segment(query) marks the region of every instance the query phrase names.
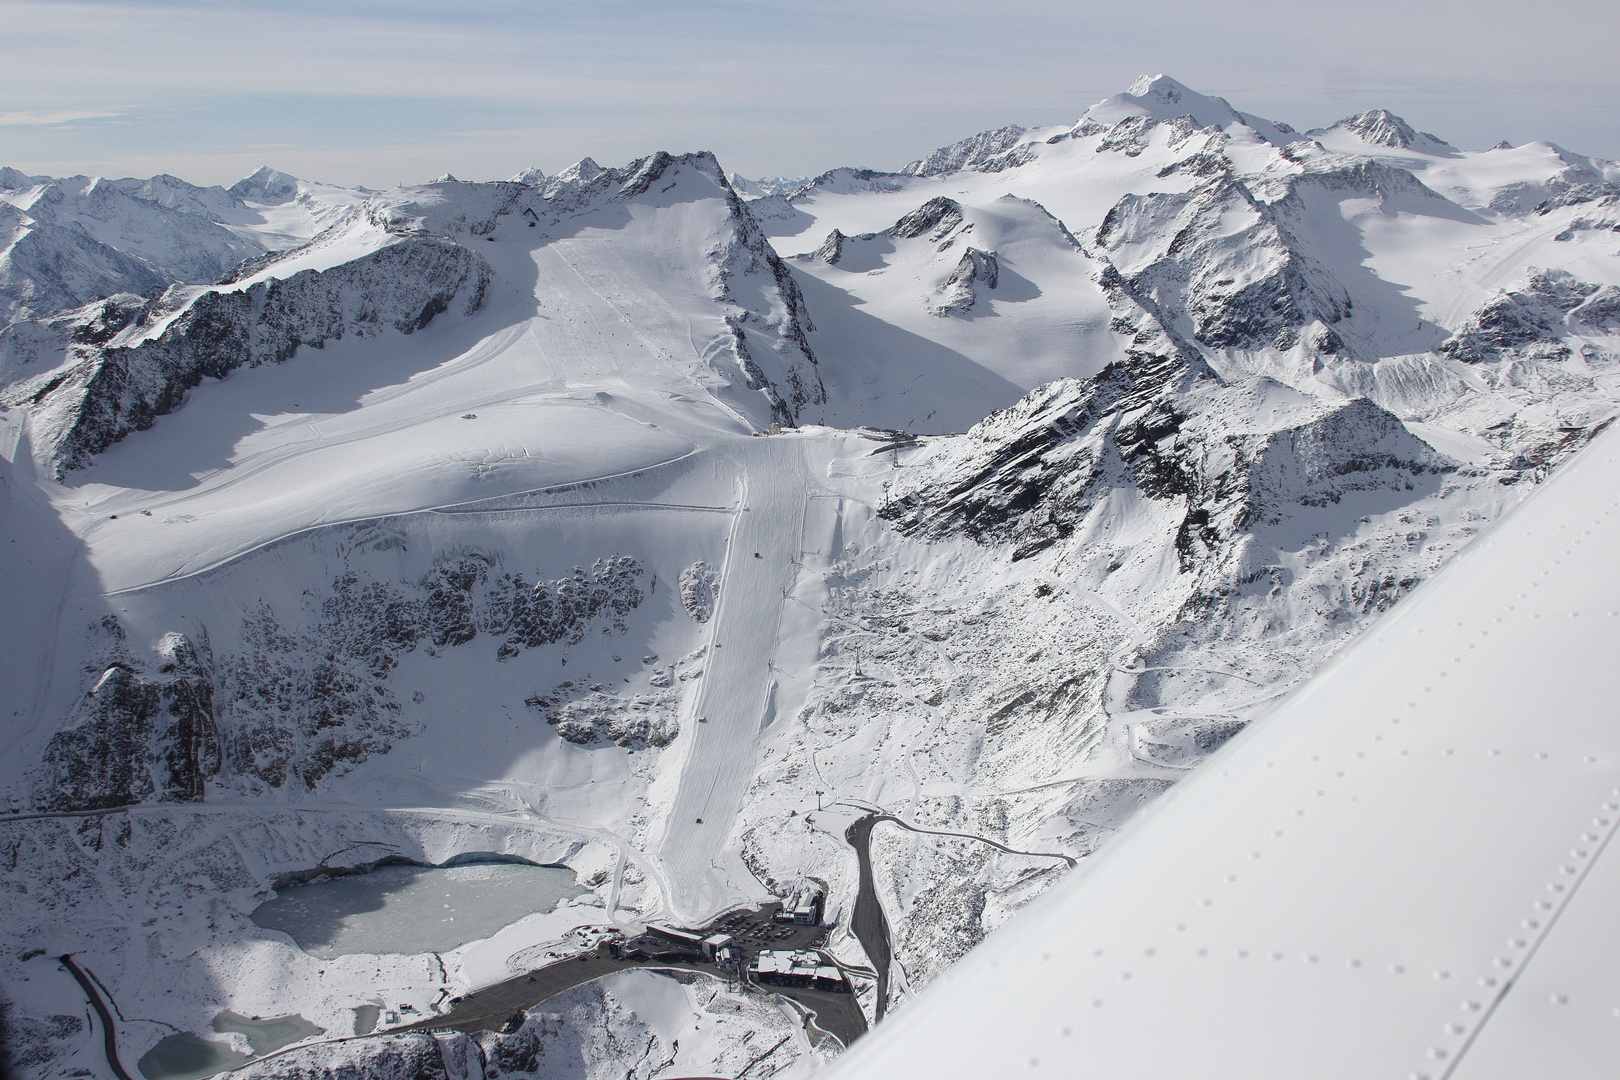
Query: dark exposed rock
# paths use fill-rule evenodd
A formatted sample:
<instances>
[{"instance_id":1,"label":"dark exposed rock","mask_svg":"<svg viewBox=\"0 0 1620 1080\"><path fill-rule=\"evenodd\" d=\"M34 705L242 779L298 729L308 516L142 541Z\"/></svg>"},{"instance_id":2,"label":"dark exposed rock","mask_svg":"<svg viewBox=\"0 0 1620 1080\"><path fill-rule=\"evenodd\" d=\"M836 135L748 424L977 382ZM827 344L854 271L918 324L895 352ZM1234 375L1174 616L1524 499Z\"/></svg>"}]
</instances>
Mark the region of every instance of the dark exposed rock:
<instances>
[{"instance_id":1,"label":"dark exposed rock","mask_svg":"<svg viewBox=\"0 0 1620 1080\"><path fill-rule=\"evenodd\" d=\"M645 573L633 557L619 556L597 560L589 573L577 566L569 578L528 584L521 575L505 574L492 583L485 605L479 617L479 626L487 633L505 639L498 653L503 658L513 656L523 647L532 648L560 641L576 642L582 641L591 621L603 615L611 618L607 631L624 633L624 616L642 602L643 594L636 581Z\"/></svg>"},{"instance_id":2,"label":"dark exposed rock","mask_svg":"<svg viewBox=\"0 0 1620 1080\"><path fill-rule=\"evenodd\" d=\"M696 622L705 624L712 616L716 607L719 584L718 574L702 559L680 572L679 586L682 605Z\"/></svg>"},{"instance_id":3,"label":"dark exposed rock","mask_svg":"<svg viewBox=\"0 0 1620 1080\"><path fill-rule=\"evenodd\" d=\"M445 559L439 560L420 584L426 592L424 600L425 635L439 648L454 647L471 641L477 635L477 621L473 592L487 580L488 568L486 560L481 555L473 554L453 560Z\"/></svg>"},{"instance_id":4,"label":"dark exposed rock","mask_svg":"<svg viewBox=\"0 0 1620 1080\"><path fill-rule=\"evenodd\" d=\"M1559 343L1566 317L1592 298L1599 305L1589 313L1584 309L1579 317L1589 325L1600 325L1609 301L1598 295L1599 286L1581 281L1565 270L1534 271L1526 281L1493 297L1472 314L1451 338L1442 344L1440 351L1470 364L1501 360L1505 354L1534 345L1565 355L1568 349Z\"/></svg>"},{"instance_id":5,"label":"dark exposed rock","mask_svg":"<svg viewBox=\"0 0 1620 1080\"><path fill-rule=\"evenodd\" d=\"M1406 487L1413 476L1449 468L1452 464L1408 432L1396 417L1364 398L1320 408L1297 423L1275 430L1244 420L1250 389L1223 387L1202 364L1169 357L1142 357L1110 366L1092 380L1063 380L1036 390L1007 411L995 413L971 430L934 478L911 490L892 489L879 513L903 532L934 536L961 533L983 542L1011 544L1014 559L1027 557L1070 535L1098 502L1113 490L1132 487L1150 500L1182 504L1176 544L1184 572L1219 570L1217 553L1257 523L1274 522L1291 506L1321 506L1338 501L1348 491Z\"/></svg>"},{"instance_id":6,"label":"dark exposed rock","mask_svg":"<svg viewBox=\"0 0 1620 1080\"><path fill-rule=\"evenodd\" d=\"M419 582L373 581L352 570L338 576L324 594L311 599L306 630L289 630L267 605L244 618L239 650L215 664L204 638L198 645L182 634L165 635L153 663L130 654L117 621L109 617L95 632L100 643L86 677L92 690L49 743L37 776L36 803L47 808L99 808L155 800L199 801L209 778L239 778L276 789L297 780L310 790L414 733L387 681L403 653L469 644L483 628L507 637L500 655L552 642L582 640L593 620L607 620L606 633L623 632L625 615L641 603L640 566L627 556L597 560L590 573L578 567L570 577L528 586L519 575L505 575L490 584L487 560L474 552L441 557Z\"/></svg>"},{"instance_id":7,"label":"dark exposed rock","mask_svg":"<svg viewBox=\"0 0 1620 1080\"><path fill-rule=\"evenodd\" d=\"M927 235L930 239L938 240L963 222L962 207L954 200L941 196L929 200L921 206L905 215L886 231L886 235L898 239L911 239Z\"/></svg>"},{"instance_id":8,"label":"dark exposed rock","mask_svg":"<svg viewBox=\"0 0 1620 1080\"><path fill-rule=\"evenodd\" d=\"M1573 310L1571 314L1572 318L1591 328L1607 332L1611 332L1620 328L1620 288L1611 285L1603 287L1582 304Z\"/></svg>"},{"instance_id":9,"label":"dark exposed rock","mask_svg":"<svg viewBox=\"0 0 1620 1080\"><path fill-rule=\"evenodd\" d=\"M47 390L38 378L16 384L0 394L0 404L35 403L35 444L47 450L59 472L87 464L91 456L177 407L187 391L206 377L220 378L238 367L285 362L302 346L318 348L347 336L370 337L388 330L413 334L456 302L467 313L480 307L492 272L483 260L466 248L439 240L411 238L389 245L365 257L325 271L304 270L284 280L266 280L236 292L205 292L187 305L159 335L136 344L99 350L67 369L66 378ZM148 315L162 318L163 304Z\"/></svg>"},{"instance_id":10,"label":"dark exposed rock","mask_svg":"<svg viewBox=\"0 0 1620 1080\"><path fill-rule=\"evenodd\" d=\"M109 614L93 632L92 662L85 669L87 692L73 710L66 725L48 741L35 787L35 805L50 809L102 809L150 800L192 802L203 801L206 781L221 770L221 742L214 715L214 671L205 638L200 647L181 634L169 634L159 643L157 668L130 653L117 619Z\"/></svg>"},{"instance_id":11,"label":"dark exposed rock","mask_svg":"<svg viewBox=\"0 0 1620 1080\"><path fill-rule=\"evenodd\" d=\"M1009 154L1019 143L1026 130L1016 125L1010 125L1002 128L983 132L937 150L924 159L910 163L901 170L903 174L925 177L933 177L965 169L986 172L998 172L1031 159L1030 155Z\"/></svg>"},{"instance_id":12,"label":"dark exposed rock","mask_svg":"<svg viewBox=\"0 0 1620 1080\"><path fill-rule=\"evenodd\" d=\"M619 747L638 750L668 745L679 733L676 696L672 690L648 695L618 695L591 689L576 697L578 689L571 683L563 683L549 694L532 696L525 701L529 707L542 714L564 740L582 746L596 746L610 743Z\"/></svg>"},{"instance_id":13,"label":"dark exposed rock","mask_svg":"<svg viewBox=\"0 0 1620 1080\"><path fill-rule=\"evenodd\" d=\"M835 228L827 237L819 248L813 253L813 257L829 265L836 265L842 257L844 242L847 238L841 231Z\"/></svg>"},{"instance_id":14,"label":"dark exposed rock","mask_svg":"<svg viewBox=\"0 0 1620 1080\"><path fill-rule=\"evenodd\" d=\"M439 1044L429 1033L383 1035L348 1044L357 1051L335 1056L328 1048L319 1045L297 1049L261 1062L251 1063L235 1071L234 1075L246 1080L449 1080Z\"/></svg>"},{"instance_id":15,"label":"dark exposed rock","mask_svg":"<svg viewBox=\"0 0 1620 1080\"><path fill-rule=\"evenodd\" d=\"M1442 148L1450 149L1449 145L1434 135L1417 131L1400 117L1383 109L1376 109L1342 119L1327 131L1342 129L1356 134L1366 142L1391 148L1428 150ZM1307 134L1322 134L1324 130L1313 130Z\"/></svg>"},{"instance_id":16,"label":"dark exposed rock","mask_svg":"<svg viewBox=\"0 0 1620 1080\"><path fill-rule=\"evenodd\" d=\"M49 1068L56 1060L72 1056L75 1043L82 1039L86 1024L83 1018L69 1014L56 1014L41 1018L11 1014L12 1005L0 998L0 1066L6 1077L21 1077L25 1075L50 1075Z\"/></svg>"},{"instance_id":17,"label":"dark exposed rock","mask_svg":"<svg viewBox=\"0 0 1620 1080\"><path fill-rule=\"evenodd\" d=\"M994 252L985 252L969 246L950 275L940 288L938 298L930 305L934 315L964 314L971 309L977 298L976 285L982 284L988 289L995 289L999 279L999 265Z\"/></svg>"},{"instance_id":18,"label":"dark exposed rock","mask_svg":"<svg viewBox=\"0 0 1620 1080\"><path fill-rule=\"evenodd\" d=\"M0 330L0 388L42 371L58 368L66 362L84 359L140 318L153 302L152 298L132 293L118 293L109 297L37 319L15 321ZM67 379L66 373L58 372L37 382L31 400L41 400Z\"/></svg>"},{"instance_id":19,"label":"dark exposed rock","mask_svg":"<svg viewBox=\"0 0 1620 1080\"><path fill-rule=\"evenodd\" d=\"M1313 323L1333 325L1350 315L1353 305L1348 291L1311 252L1301 237L1307 234L1304 193L1317 190L1338 197L1353 194L1377 198L1441 198L1405 170L1369 161L1310 169L1300 175L1277 179L1264 200L1246 182L1223 171L1186 192L1126 196L1108 212L1094 239L1109 258L1129 258L1128 279L1139 295L1152 298L1164 311L1184 313L1197 340L1215 349L1293 348L1301 330ZM1321 351L1348 351L1344 338L1335 335L1336 345Z\"/></svg>"}]
</instances>

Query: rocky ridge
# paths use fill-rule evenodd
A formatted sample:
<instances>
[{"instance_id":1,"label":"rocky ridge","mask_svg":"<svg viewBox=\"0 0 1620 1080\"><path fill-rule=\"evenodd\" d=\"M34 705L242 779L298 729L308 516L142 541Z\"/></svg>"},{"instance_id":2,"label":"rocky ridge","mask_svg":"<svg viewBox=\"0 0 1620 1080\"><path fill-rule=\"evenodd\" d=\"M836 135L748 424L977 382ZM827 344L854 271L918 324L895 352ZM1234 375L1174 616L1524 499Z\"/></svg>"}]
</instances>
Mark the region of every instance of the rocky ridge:
<instances>
[{"instance_id":1,"label":"rocky ridge","mask_svg":"<svg viewBox=\"0 0 1620 1080\"><path fill-rule=\"evenodd\" d=\"M92 456L179 406L186 392L206 378L221 378L236 368L285 361L304 346L319 348L348 336L369 337L388 331L413 334L448 309L465 316L479 309L492 272L474 251L436 239L412 237L388 244L368 256L326 271L302 270L283 280L270 278L236 291L206 290L191 295L177 287L143 309L105 345L95 344L94 320L108 320L108 307L72 315L62 324L76 357L60 367L6 387L0 394L4 407L29 406L33 412L37 455L50 463L57 476L88 464ZM137 339L125 345L118 333Z\"/></svg>"},{"instance_id":2,"label":"rocky ridge","mask_svg":"<svg viewBox=\"0 0 1620 1080\"><path fill-rule=\"evenodd\" d=\"M152 801L202 802L209 783L228 783L263 792L293 784L312 791L413 733L388 678L403 654L420 650L430 656L486 639L497 662L547 645L577 643L593 630L608 636L625 633L624 617L643 602L642 567L630 556L609 556L556 580L529 581L523 573L491 574L491 557L476 553L443 556L420 581L380 580L352 567L306 601L306 611L277 613L263 602L243 614L239 647L216 657L207 640L171 631L149 656L129 645L119 621L111 614L90 629L82 677L86 692L47 745L34 784L35 804L49 810L101 809ZM673 695L635 711L657 710L634 737L657 746L673 736Z\"/></svg>"}]
</instances>

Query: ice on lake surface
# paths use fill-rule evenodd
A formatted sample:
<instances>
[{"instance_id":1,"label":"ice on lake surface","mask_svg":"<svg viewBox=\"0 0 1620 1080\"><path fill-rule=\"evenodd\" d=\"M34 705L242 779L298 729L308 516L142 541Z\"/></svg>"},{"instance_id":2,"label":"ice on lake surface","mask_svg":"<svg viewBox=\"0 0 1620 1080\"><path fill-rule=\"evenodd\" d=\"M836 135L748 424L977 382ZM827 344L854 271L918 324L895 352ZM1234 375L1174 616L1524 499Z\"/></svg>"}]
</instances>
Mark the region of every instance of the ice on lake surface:
<instances>
[{"instance_id":1,"label":"ice on lake surface","mask_svg":"<svg viewBox=\"0 0 1620 1080\"><path fill-rule=\"evenodd\" d=\"M350 954L424 953L447 951L486 937L527 915L552 911L562 899L582 894L571 869L510 863L480 863L450 867L390 865L363 874L342 876L284 889L252 912L252 921L261 927L286 932L306 952L324 959Z\"/></svg>"},{"instance_id":2,"label":"ice on lake surface","mask_svg":"<svg viewBox=\"0 0 1620 1080\"><path fill-rule=\"evenodd\" d=\"M228 1010L215 1017L212 1024L213 1030L220 1033L240 1033L246 1037L255 1056L263 1056L283 1047L323 1033L324 1029L295 1014L267 1018L247 1017Z\"/></svg>"},{"instance_id":3,"label":"ice on lake surface","mask_svg":"<svg viewBox=\"0 0 1620 1080\"><path fill-rule=\"evenodd\" d=\"M248 1056L235 1051L227 1044L202 1039L190 1033L182 1032L166 1036L138 1060L137 1066L142 1075L149 1080L195 1080L239 1067L252 1059Z\"/></svg>"},{"instance_id":4,"label":"ice on lake surface","mask_svg":"<svg viewBox=\"0 0 1620 1080\"><path fill-rule=\"evenodd\" d=\"M253 1055L244 1055L223 1042L204 1039L186 1031L166 1036L138 1061L138 1068L147 1080L194 1080L239 1067L252 1059L323 1033L324 1029L295 1014L264 1018L248 1017L226 1010L215 1017L212 1026L216 1033L238 1033L246 1036Z\"/></svg>"}]
</instances>

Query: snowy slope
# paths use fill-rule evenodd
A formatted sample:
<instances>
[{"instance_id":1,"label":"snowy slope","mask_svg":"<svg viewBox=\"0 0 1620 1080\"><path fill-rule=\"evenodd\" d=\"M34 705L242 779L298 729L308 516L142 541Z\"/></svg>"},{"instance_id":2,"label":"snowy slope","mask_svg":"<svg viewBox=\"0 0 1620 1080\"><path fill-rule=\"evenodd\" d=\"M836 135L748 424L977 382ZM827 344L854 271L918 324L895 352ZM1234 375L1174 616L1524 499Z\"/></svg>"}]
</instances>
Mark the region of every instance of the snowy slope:
<instances>
[{"instance_id":1,"label":"snowy slope","mask_svg":"<svg viewBox=\"0 0 1620 1080\"><path fill-rule=\"evenodd\" d=\"M977 1076L1017 1066L1032 1075L1085 1068L1141 1076L1180 1076L1210 1068L1241 1076L1410 1076L1599 1075L1614 1055L1616 983L1599 914L1617 902L1610 844L1620 803L1620 745L1607 715L1620 584L1610 556L1620 491L1615 464L1620 435L1604 436L1543 491L1489 531L1361 641L1265 715L1080 873L1020 915L849 1057L840 1075Z\"/></svg>"},{"instance_id":2,"label":"snowy slope","mask_svg":"<svg viewBox=\"0 0 1620 1080\"><path fill-rule=\"evenodd\" d=\"M1096 279L1101 269L1058 221L1036 204L1010 196L970 209L945 196L935 196L881 231L847 235L834 229L818 250L792 260L817 320L812 342L827 359L825 379L835 388L826 409L827 422L931 431L964 430L983 415L986 403L1004 404L1052 378L1093 374L1122 353L1109 324L1114 312Z\"/></svg>"},{"instance_id":3,"label":"snowy slope","mask_svg":"<svg viewBox=\"0 0 1620 1080\"><path fill-rule=\"evenodd\" d=\"M1001 128L947 146L895 174L837 168L809 182L738 185L709 154L654 154L617 169L586 159L556 175L343 193L263 169L225 192L172 180L97 182L128 218L220 230L265 252L216 279L103 294L0 330L0 601L12 620L0 658L3 830L19 867L0 945L82 954L123 1010L127 1061L172 1029L206 1034L217 1011L303 1015L332 1030L374 997L420 1009L579 946L574 926L701 921L813 880L827 888L832 951L856 971L863 1010L910 1012L915 996L1251 721L1381 619L1590 440L1617 411L1614 166L1542 144L1474 153L1429 140L1376 110L1306 137L1159 76L1055 129ZM319 961L246 917L284 874L365 863L382 850L433 863L480 850L569 865L591 891L572 907L447 954ZM614 994L584 995L560 1028L537 1009L515 1039L429 1045L391 1036L302 1051L265 1077L348 1069L462 1072L482 1054L532 1075L551 1039L591 1070L644 1068L680 1028L679 1069L725 1075L771 1023L708 1043L678 1018L628 1020ZM25 1012L40 1076L66 1076L99 1053L56 995ZM3 173L18 242L49 232L19 207L55 181ZM851 928L860 896L879 902L888 949ZM122 253L72 223L92 279ZM38 959L3 974L14 1001L44 991ZM871 880L864 882L846 830L869 813ZM588 1036L591 1009L638 1046ZM796 1040L754 1072L813 1058Z\"/></svg>"}]
</instances>

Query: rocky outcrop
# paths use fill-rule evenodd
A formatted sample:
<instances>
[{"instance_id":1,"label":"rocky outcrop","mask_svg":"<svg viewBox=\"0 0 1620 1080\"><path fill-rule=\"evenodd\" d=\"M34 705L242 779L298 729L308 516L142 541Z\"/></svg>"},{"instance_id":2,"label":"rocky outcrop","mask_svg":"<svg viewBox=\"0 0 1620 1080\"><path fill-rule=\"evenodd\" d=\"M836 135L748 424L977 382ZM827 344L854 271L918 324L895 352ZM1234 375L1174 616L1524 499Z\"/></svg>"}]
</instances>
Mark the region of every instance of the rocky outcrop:
<instances>
[{"instance_id":1,"label":"rocky outcrop","mask_svg":"<svg viewBox=\"0 0 1620 1080\"><path fill-rule=\"evenodd\" d=\"M1620 329L1620 288L1609 284L1594 292L1590 298L1571 311L1571 319L1590 329L1606 333L1611 333Z\"/></svg>"},{"instance_id":2,"label":"rocky outcrop","mask_svg":"<svg viewBox=\"0 0 1620 1080\"><path fill-rule=\"evenodd\" d=\"M717 603L719 587L719 575L702 559L680 572L679 587L682 605L696 622L705 623L712 617Z\"/></svg>"},{"instance_id":3,"label":"rocky outcrop","mask_svg":"<svg viewBox=\"0 0 1620 1080\"><path fill-rule=\"evenodd\" d=\"M229 782L261 790L297 784L310 791L415 733L388 679L404 654L419 650L430 656L474 643L481 633L496 638L495 659L555 643L577 643L596 626L609 635L626 633L625 617L643 602L640 564L625 555L603 558L562 578L529 584L522 574L492 575L485 555L466 553L440 557L420 580L405 582L374 579L353 568L308 594L306 610L279 614L262 602L245 616L231 652L215 659L206 636L168 633L147 657L131 649L116 618L109 615L91 631L84 695L49 741L34 774L34 802L40 809L96 809L154 801L203 801L209 782ZM675 732L672 695L667 722L661 715L643 724L632 700L624 716L602 721L603 738L625 745L660 745ZM581 715L607 715L607 708L582 708Z\"/></svg>"},{"instance_id":4,"label":"rocky outcrop","mask_svg":"<svg viewBox=\"0 0 1620 1080\"><path fill-rule=\"evenodd\" d=\"M998 172L1033 160L1033 151L1019 152L1019 144L1026 131L1024 127L1009 125L1002 128L983 132L935 151L926 158L911 162L900 171L904 174L922 177L933 177L965 169L982 172Z\"/></svg>"},{"instance_id":5,"label":"rocky outcrop","mask_svg":"<svg viewBox=\"0 0 1620 1080\"><path fill-rule=\"evenodd\" d=\"M1376 109L1344 118L1327 129L1314 129L1306 133L1315 136L1338 130L1350 132L1369 144L1399 149L1414 149L1431 152L1452 149L1449 144L1433 135L1416 131L1400 117L1383 109Z\"/></svg>"},{"instance_id":6,"label":"rocky outcrop","mask_svg":"<svg viewBox=\"0 0 1620 1080\"><path fill-rule=\"evenodd\" d=\"M383 1035L350 1044L321 1044L295 1050L260 1062L250 1063L235 1071L244 1080L451 1080L439 1042L427 1032ZM456 1073L457 1080L466 1080L465 1068ZM474 1063L478 1061L475 1046Z\"/></svg>"},{"instance_id":7,"label":"rocky outcrop","mask_svg":"<svg viewBox=\"0 0 1620 1080\"><path fill-rule=\"evenodd\" d=\"M819 248L810 256L829 265L837 265L843 254L844 243L848 238L839 230L835 228L828 235Z\"/></svg>"},{"instance_id":8,"label":"rocky outcrop","mask_svg":"<svg viewBox=\"0 0 1620 1080\"><path fill-rule=\"evenodd\" d=\"M933 198L900 218L883 234L894 239L912 239L924 237L937 242L961 225L964 219L961 206L955 200L942 196Z\"/></svg>"},{"instance_id":9,"label":"rocky outcrop","mask_svg":"<svg viewBox=\"0 0 1620 1080\"><path fill-rule=\"evenodd\" d=\"M935 298L930 305L931 312L937 316L962 315L971 310L978 296L976 286L983 285L986 289L995 290L999 277L999 265L994 252L985 252L969 246L947 279L940 287Z\"/></svg>"},{"instance_id":10,"label":"rocky outcrop","mask_svg":"<svg viewBox=\"0 0 1620 1080\"><path fill-rule=\"evenodd\" d=\"M206 783L221 768L221 741L214 717L214 669L206 638L198 645L180 633L166 635L158 646L156 662L139 659L127 648L119 621L109 614L91 633L95 645L84 673L88 689L63 728L48 742L35 785L35 805L47 809L101 809L147 801L194 802L203 800Z\"/></svg>"},{"instance_id":11,"label":"rocky outcrop","mask_svg":"<svg viewBox=\"0 0 1620 1080\"><path fill-rule=\"evenodd\" d=\"M187 302L185 294L174 290L145 314L146 320L163 326L159 332L129 345L115 342L65 367L18 383L0 392L0 405L32 405L36 448L58 473L87 464L91 456L178 407L187 391L206 377L220 378L237 368L284 362L305 346L317 349L347 336L372 337L389 331L411 334L451 308L464 315L480 308L492 272L481 258L465 247L435 239L409 238L387 245L367 256L325 271L304 270L283 280L269 279L235 291L206 291ZM182 310L163 321L176 305Z\"/></svg>"},{"instance_id":12,"label":"rocky outcrop","mask_svg":"<svg viewBox=\"0 0 1620 1080\"><path fill-rule=\"evenodd\" d=\"M147 297L131 293L116 293L110 296L36 320L20 320L0 329L0 394L8 385L46 371L59 374L56 369L94 356L95 352L140 318L155 302ZM55 389L47 378L40 390Z\"/></svg>"},{"instance_id":13,"label":"rocky outcrop","mask_svg":"<svg viewBox=\"0 0 1620 1080\"><path fill-rule=\"evenodd\" d=\"M1498 294L1470 315L1458 331L1441 346L1442 353L1471 364L1502 360L1505 356L1533 353L1540 358L1560 358L1569 354L1570 349L1559 340L1567 328L1566 317L1580 309L1576 318L1594 328L1604 326L1620 312L1610 312L1610 307L1620 307L1613 297L1596 296L1600 286L1579 280L1566 270L1536 270L1524 281ZM1585 307L1590 297L1596 306Z\"/></svg>"},{"instance_id":14,"label":"rocky outcrop","mask_svg":"<svg viewBox=\"0 0 1620 1080\"><path fill-rule=\"evenodd\" d=\"M1394 416L1363 398L1335 406L1320 403L1285 427L1270 427L1251 410L1265 382L1235 388L1222 385L1201 364L1146 357L1112 365L1092 380L1063 380L1034 391L1011 409L992 415L966 435L932 471L933 479L910 489L893 488L879 513L903 532L937 537L959 532L985 543L1011 544L1017 561L1070 536L1100 502L1122 488L1176 508L1175 546L1184 572L1220 573L1248 529L1277 520L1291 507L1327 505L1354 491L1408 487L1413 476L1448 469L1453 465L1411 434Z\"/></svg>"},{"instance_id":15,"label":"rocky outcrop","mask_svg":"<svg viewBox=\"0 0 1620 1080\"><path fill-rule=\"evenodd\" d=\"M579 690L570 682L564 682L548 695L536 695L525 700L527 705L544 716L547 723L555 727L559 736L570 743L587 747L610 744L626 749L639 750L665 747L679 734L678 703L675 693L667 690L649 694L624 695L592 689L575 698Z\"/></svg>"},{"instance_id":16,"label":"rocky outcrop","mask_svg":"<svg viewBox=\"0 0 1620 1080\"><path fill-rule=\"evenodd\" d=\"M500 660L516 655L521 648L533 648L556 642L577 643L583 639L588 625L597 618L609 618L608 631L624 633L624 617L645 598L637 582L645 573L635 559L624 556L596 560L589 573L577 566L569 577L529 585L521 575L504 575L493 582L477 619L482 631L505 639L497 652Z\"/></svg>"},{"instance_id":17,"label":"rocky outcrop","mask_svg":"<svg viewBox=\"0 0 1620 1080\"><path fill-rule=\"evenodd\" d=\"M769 240L737 193L726 183L712 154L693 155L694 163L723 188L733 236L708 254L715 268L716 299L736 309L726 320L733 330L738 363L748 377L750 387L766 396L778 421L793 425L807 407L825 404L827 396L808 337L814 325L796 280L778 255ZM741 277L768 277L778 305L761 312L741 303L733 286ZM770 370L765 370L750 343L750 332L762 339L771 356Z\"/></svg>"},{"instance_id":18,"label":"rocky outcrop","mask_svg":"<svg viewBox=\"0 0 1620 1080\"><path fill-rule=\"evenodd\" d=\"M335 580L321 599L313 627L290 633L267 607L245 619L242 652L224 663L222 726L226 729L232 773L277 788L298 778L308 789L376 754L387 753L396 741L413 733L387 680L402 654L419 649L432 653L473 643L480 633L500 640L495 659L507 660L527 648L581 641L592 625L604 621L603 633L624 633L624 617L643 601L637 581L644 574L636 560L621 555L597 560L589 571L576 567L568 577L531 583L519 572L493 577L484 555L466 554L441 558L423 579L411 584L367 579L353 570Z\"/></svg>"}]
</instances>

